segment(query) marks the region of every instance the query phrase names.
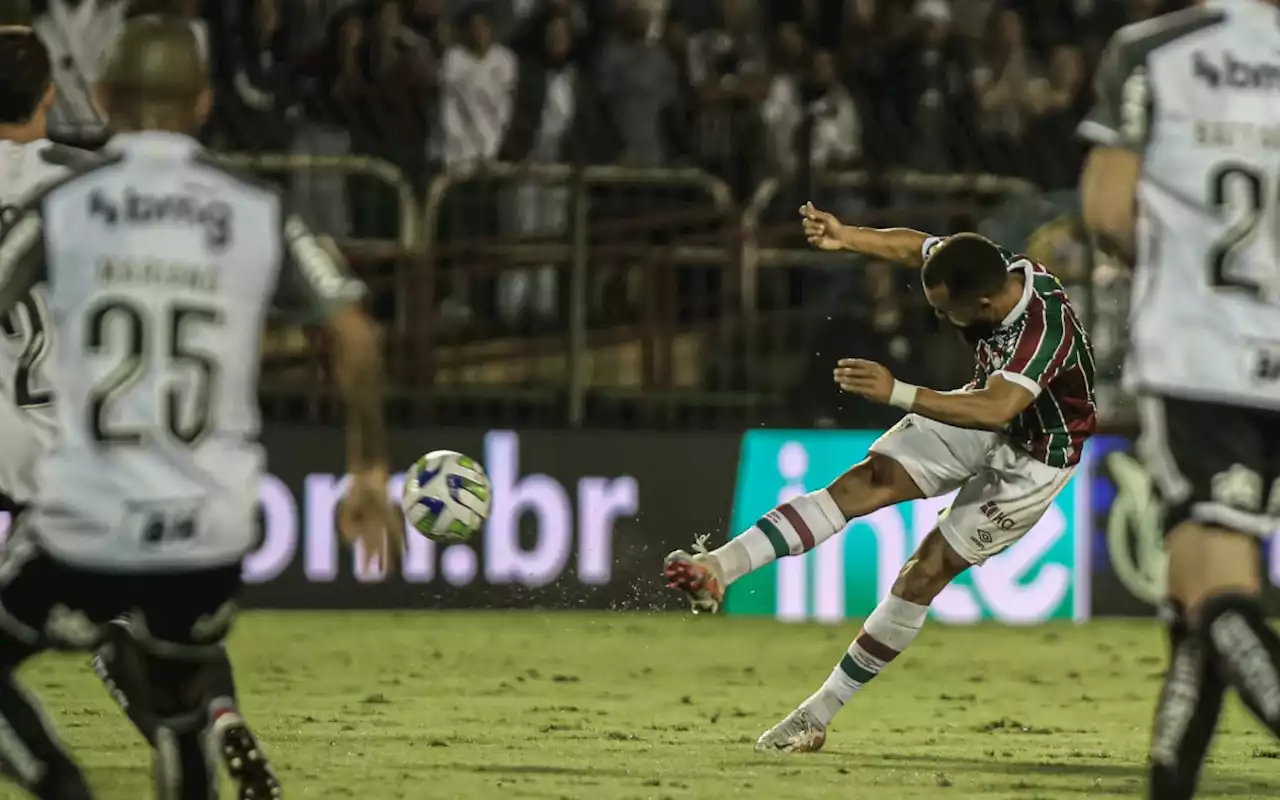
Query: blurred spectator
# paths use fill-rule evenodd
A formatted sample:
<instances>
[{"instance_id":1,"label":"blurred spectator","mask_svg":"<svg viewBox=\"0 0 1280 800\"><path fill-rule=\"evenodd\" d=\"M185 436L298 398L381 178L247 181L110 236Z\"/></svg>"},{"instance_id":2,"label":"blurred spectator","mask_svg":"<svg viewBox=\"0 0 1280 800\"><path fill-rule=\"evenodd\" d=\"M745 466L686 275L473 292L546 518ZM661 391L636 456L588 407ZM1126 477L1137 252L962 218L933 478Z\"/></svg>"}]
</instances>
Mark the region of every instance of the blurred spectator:
<instances>
[{"instance_id":1,"label":"blurred spectator","mask_svg":"<svg viewBox=\"0 0 1280 800\"><path fill-rule=\"evenodd\" d=\"M696 137L699 163L706 169L730 183L738 197L745 197L756 184L761 125L757 110L769 88L766 49L760 29L759 4L751 0L720 0L717 24L689 38L689 80L697 91L700 107Z\"/></svg>"},{"instance_id":2,"label":"blurred spectator","mask_svg":"<svg viewBox=\"0 0 1280 800\"><path fill-rule=\"evenodd\" d=\"M511 0L513 12L517 25L517 30L530 33L544 29L545 24L550 18L563 16L568 19L575 37L579 36L585 32L588 22L587 11L582 0ZM535 45L530 49L537 50L536 36L528 36L529 43ZM513 39L512 46L520 56L520 48Z\"/></svg>"},{"instance_id":3,"label":"blurred spectator","mask_svg":"<svg viewBox=\"0 0 1280 800\"><path fill-rule=\"evenodd\" d=\"M769 65L773 80L785 76L796 78L807 68L808 42L799 24L793 20L777 24Z\"/></svg>"},{"instance_id":4,"label":"blurred spectator","mask_svg":"<svg viewBox=\"0 0 1280 800\"><path fill-rule=\"evenodd\" d=\"M1018 146L1025 130L1032 110L1033 88L1038 68L1027 44L1023 18L1016 10L1004 9L993 15L989 40L972 77L978 106L976 133L981 137L982 167L989 171L1021 174L1025 165Z\"/></svg>"},{"instance_id":5,"label":"blurred spectator","mask_svg":"<svg viewBox=\"0 0 1280 800\"><path fill-rule=\"evenodd\" d=\"M802 77L782 74L775 77L762 108L763 119L768 126L771 162L783 176L795 176L798 170L837 170L849 168L860 155L861 121L855 103L846 88L836 79L834 58L829 51L817 50L811 56L808 73Z\"/></svg>"},{"instance_id":6,"label":"blurred spectator","mask_svg":"<svg viewBox=\"0 0 1280 800\"><path fill-rule=\"evenodd\" d=\"M445 10L445 0L406 0L405 24L428 44L435 59L441 61L444 55L450 31Z\"/></svg>"},{"instance_id":7,"label":"blurred spectator","mask_svg":"<svg viewBox=\"0 0 1280 800\"><path fill-rule=\"evenodd\" d=\"M530 53L521 58L512 121L499 153L503 162L558 163L575 159L569 148L581 148L589 142L590 134L576 125L588 112L584 105L583 77L571 61L574 50L573 29L569 16L537 17L543 24L543 45L539 52ZM532 271L508 271L498 278L498 314L510 325L518 325L530 312L540 324L554 322L559 302L555 268L548 266ZM568 186L530 182L516 186L512 204L513 220L505 227L522 236L562 236L567 228Z\"/></svg>"},{"instance_id":8,"label":"blurred spectator","mask_svg":"<svg viewBox=\"0 0 1280 800\"><path fill-rule=\"evenodd\" d=\"M239 0L239 14L222 22L230 40L223 49L223 58L214 63L217 97L217 122L224 139L220 145L234 150L285 151L292 143L292 121L299 113L292 38L283 23L279 0Z\"/></svg>"},{"instance_id":9,"label":"blurred spectator","mask_svg":"<svg viewBox=\"0 0 1280 800\"><path fill-rule=\"evenodd\" d=\"M320 42L299 61L297 90L303 103L304 115L294 134L293 151L299 154L317 156L343 156L351 153L350 122L352 118L341 88L356 80L359 69L359 48L364 34L358 8L350 6L330 16ZM312 227L341 239L348 236L351 228L345 176L336 172L303 170L293 180L293 202Z\"/></svg>"},{"instance_id":10,"label":"blurred spectator","mask_svg":"<svg viewBox=\"0 0 1280 800\"><path fill-rule=\"evenodd\" d=\"M805 105L805 116L800 128L800 140L802 157L809 171L849 169L860 156L861 120L856 106L848 91L837 79L834 57L828 50L818 50L813 53L808 83L802 87L802 100Z\"/></svg>"},{"instance_id":11,"label":"blurred spectator","mask_svg":"<svg viewBox=\"0 0 1280 800\"><path fill-rule=\"evenodd\" d=\"M692 78L690 52L690 35L688 22L678 16L667 20L663 33L662 45L675 69L676 96L669 106L665 128L671 144L671 159L677 161L691 161L696 158L698 150L696 139L698 116L701 105L699 95Z\"/></svg>"},{"instance_id":12,"label":"blurred spectator","mask_svg":"<svg viewBox=\"0 0 1280 800\"><path fill-rule=\"evenodd\" d=\"M604 45L598 64L598 89L608 117L624 141L623 161L640 166L660 166L668 163L673 151L671 130L679 98L676 65L665 48L647 38L650 21L649 11L636 0L619 0L617 30Z\"/></svg>"},{"instance_id":13,"label":"blurred spectator","mask_svg":"<svg viewBox=\"0 0 1280 800\"><path fill-rule=\"evenodd\" d=\"M900 133L895 144L882 145L882 150L898 150L898 161L919 170L938 172L968 169L973 158L971 112L972 95L969 84L969 61L964 41L953 32L953 17L946 0L920 0L916 6L909 37L894 52L890 60L889 74L897 77L898 103L895 107L903 126L891 129Z\"/></svg>"},{"instance_id":14,"label":"blurred spectator","mask_svg":"<svg viewBox=\"0 0 1280 800\"><path fill-rule=\"evenodd\" d=\"M1059 44L1052 52L1048 79L1037 80L1032 86L1031 99L1033 117L1027 131L1025 146L1030 177L1046 190L1076 187L1083 165L1085 149L1075 133L1075 127L1087 111L1090 98L1086 89L1083 55L1079 47Z\"/></svg>"},{"instance_id":15,"label":"blurred spectator","mask_svg":"<svg viewBox=\"0 0 1280 800\"><path fill-rule=\"evenodd\" d=\"M460 44L449 47L445 55L441 77L443 97L443 155L446 167L455 168L495 159L511 119L513 98L517 75L517 61L511 50L495 42L486 6L477 4L468 8L458 19Z\"/></svg>"},{"instance_id":16,"label":"blurred spectator","mask_svg":"<svg viewBox=\"0 0 1280 800\"><path fill-rule=\"evenodd\" d=\"M44 0L33 4L35 16L33 28L48 48L54 66L53 79L57 92L49 117L49 134L55 140L86 146L97 146L106 136L106 122L93 97L92 88L98 79L101 61L114 42L124 21L129 0Z\"/></svg>"},{"instance_id":17,"label":"blurred spectator","mask_svg":"<svg viewBox=\"0 0 1280 800\"><path fill-rule=\"evenodd\" d=\"M818 301L825 312L805 350L810 355L804 377L798 381L794 405L814 426L886 429L903 416L901 411L840 392L831 382L831 372L837 359L851 357L865 358L885 364L898 379L910 382L926 381L929 377L927 348L936 325L917 303L910 302L913 285L909 273L894 265L883 262L867 262L861 267L843 267L849 280L842 279L824 293L825 301Z\"/></svg>"},{"instance_id":18,"label":"blurred spectator","mask_svg":"<svg viewBox=\"0 0 1280 800\"><path fill-rule=\"evenodd\" d=\"M400 0L378 0L368 9L347 19L342 29L340 68L333 95L351 133L351 153L390 160L421 191L427 179L427 149L436 107L434 72L427 45L402 23ZM395 239L399 226L398 203L391 189L378 179L362 174L352 174L347 182L354 235L364 238Z\"/></svg>"}]
</instances>

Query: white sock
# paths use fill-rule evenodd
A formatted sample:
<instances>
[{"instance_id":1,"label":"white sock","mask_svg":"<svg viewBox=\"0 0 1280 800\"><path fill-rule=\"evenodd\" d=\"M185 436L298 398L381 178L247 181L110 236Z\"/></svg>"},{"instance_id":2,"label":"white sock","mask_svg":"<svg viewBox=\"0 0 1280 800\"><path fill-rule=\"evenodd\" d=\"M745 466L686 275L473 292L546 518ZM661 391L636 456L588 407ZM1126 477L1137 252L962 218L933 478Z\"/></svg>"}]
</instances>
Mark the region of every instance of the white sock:
<instances>
[{"instance_id":1,"label":"white sock","mask_svg":"<svg viewBox=\"0 0 1280 800\"><path fill-rule=\"evenodd\" d=\"M846 526L847 521L827 491L823 489L799 496L769 512L750 528L712 553L721 569L725 582L729 583L784 556L803 554L830 538Z\"/></svg>"},{"instance_id":2,"label":"white sock","mask_svg":"<svg viewBox=\"0 0 1280 800\"><path fill-rule=\"evenodd\" d=\"M866 620L858 636L850 645L847 652L819 690L801 704L825 726L854 694L873 678L912 642L922 628L929 606L915 604L890 594L874 610Z\"/></svg>"}]
</instances>

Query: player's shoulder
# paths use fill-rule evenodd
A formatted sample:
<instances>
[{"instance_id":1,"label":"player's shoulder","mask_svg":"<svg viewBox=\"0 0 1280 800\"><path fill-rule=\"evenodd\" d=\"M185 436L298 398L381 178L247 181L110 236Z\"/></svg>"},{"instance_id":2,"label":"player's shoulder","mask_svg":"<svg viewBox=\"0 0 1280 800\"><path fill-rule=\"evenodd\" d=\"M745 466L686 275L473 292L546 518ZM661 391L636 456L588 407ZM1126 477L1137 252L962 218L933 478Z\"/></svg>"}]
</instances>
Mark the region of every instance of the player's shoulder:
<instances>
[{"instance_id":1,"label":"player's shoulder","mask_svg":"<svg viewBox=\"0 0 1280 800\"><path fill-rule=\"evenodd\" d=\"M40 144L36 152L37 156L42 163L51 167L74 171L91 167L103 159L98 153L55 143L45 141Z\"/></svg>"},{"instance_id":2,"label":"player's shoulder","mask_svg":"<svg viewBox=\"0 0 1280 800\"><path fill-rule=\"evenodd\" d=\"M1155 50L1193 34L1221 25L1229 20L1229 10L1215 6L1196 6L1123 26L1114 34L1108 47L1113 57L1120 56L1130 61L1141 60Z\"/></svg>"},{"instance_id":3,"label":"player's shoulder","mask_svg":"<svg viewBox=\"0 0 1280 800\"><path fill-rule=\"evenodd\" d=\"M1048 268L1042 264L1025 256L1018 256L1019 259L1029 265L1029 274L1032 285L1032 292L1043 304L1045 308L1057 308L1064 304L1071 304L1064 285L1058 277Z\"/></svg>"},{"instance_id":4,"label":"player's shoulder","mask_svg":"<svg viewBox=\"0 0 1280 800\"><path fill-rule=\"evenodd\" d=\"M102 170L120 163L122 157L117 154L91 152L54 144L48 144L38 150L38 157L47 170L46 179L41 181L31 194L27 202L32 206L39 206L65 188L74 185L83 180L96 178Z\"/></svg>"}]
</instances>

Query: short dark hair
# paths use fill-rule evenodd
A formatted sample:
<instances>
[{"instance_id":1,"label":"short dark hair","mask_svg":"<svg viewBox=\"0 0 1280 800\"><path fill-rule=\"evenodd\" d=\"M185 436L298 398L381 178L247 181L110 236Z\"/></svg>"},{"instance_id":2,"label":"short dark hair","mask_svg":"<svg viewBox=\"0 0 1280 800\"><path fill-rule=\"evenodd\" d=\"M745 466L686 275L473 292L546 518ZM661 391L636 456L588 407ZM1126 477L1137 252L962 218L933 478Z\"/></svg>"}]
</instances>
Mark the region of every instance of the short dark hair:
<instances>
[{"instance_id":1,"label":"short dark hair","mask_svg":"<svg viewBox=\"0 0 1280 800\"><path fill-rule=\"evenodd\" d=\"M999 291L1007 279L1008 265L1004 251L988 239L973 233L963 233L949 237L935 248L924 264L922 279L926 287L944 286L951 298L965 301L974 300L992 295Z\"/></svg>"},{"instance_id":2,"label":"short dark hair","mask_svg":"<svg viewBox=\"0 0 1280 800\"><path fill-rule=\"evenodd\" d=\"M50 55L45 45L30 28L22 26L2 26L0 30L0 89L0 124L22 124L32 119L48 89L51 81Z\"/></svg>"}]
</instances>

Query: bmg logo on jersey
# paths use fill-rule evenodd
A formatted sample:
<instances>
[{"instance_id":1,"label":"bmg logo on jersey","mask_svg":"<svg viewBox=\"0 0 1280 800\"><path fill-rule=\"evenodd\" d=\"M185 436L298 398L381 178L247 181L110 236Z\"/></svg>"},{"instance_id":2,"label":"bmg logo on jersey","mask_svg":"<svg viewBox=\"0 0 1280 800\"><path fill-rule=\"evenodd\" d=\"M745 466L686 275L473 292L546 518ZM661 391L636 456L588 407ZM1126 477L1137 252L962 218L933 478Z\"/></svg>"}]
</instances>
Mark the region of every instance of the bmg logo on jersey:
<instances>
[{"instance_id":1,"label":"bmg logo on jersey","mask_svg":"<svg viewBox=\"0 0 1280 800\"><path fill-rule=\"evenodd\" d=\"M206 202L192 196L183 194L154 195L141 192L131 187L126 187L121 197L112 197L100 189L93 191L88 198L89 216L109 226L121 224L171 224L203 228L207 245L210 250L219 251L227 247L231 239L232 210L229 204L217 200Z\"/></svg>"},{"instance_id":2,"label":"bmg logo on jersey","mask_svg":"<svg viewBox=\"0 0 1280 800\"><path fill-rule=\"evenodd\" d=\"M1230 52L1224 52L1215 59L1201 51L1196 51L1193 55L1193 76L1213 89L1223 88L1240 89L1255 89L1265 91L1280 89L1280 64L1243 61Z\"/></svg>"}]
</instances>

